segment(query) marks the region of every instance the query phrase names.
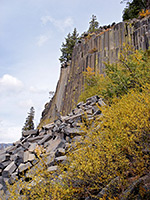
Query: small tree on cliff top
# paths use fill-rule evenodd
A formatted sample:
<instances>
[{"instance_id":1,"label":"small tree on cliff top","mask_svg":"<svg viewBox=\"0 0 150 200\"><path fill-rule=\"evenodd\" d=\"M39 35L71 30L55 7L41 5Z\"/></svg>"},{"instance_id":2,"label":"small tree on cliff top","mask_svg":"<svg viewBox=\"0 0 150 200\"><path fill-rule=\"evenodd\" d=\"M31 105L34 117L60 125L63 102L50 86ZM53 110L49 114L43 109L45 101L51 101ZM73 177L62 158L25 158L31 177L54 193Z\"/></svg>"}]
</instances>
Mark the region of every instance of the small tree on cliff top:
<instances>
[{"instance_id":1,"label":"small tree on cliff top","mask_svg":"<svg viewBox=\"0 0 150 200\"><path fill-rule=\"evenodd\" d=\"M98 29L99 23L97 20L97 17L94 15L92 15L91 21L89 23L90 25L88 31L89 33L94 32Z\"/></svg>"},{"instance_id":2,"label":"small tree on cliff top","mask_svg":"<svg viewBox=\"0 0 150 200\"><path fill-rule=\"evenodd\" d=\"M65 39L65 43L62 43L62 48L60 49L62 53L62 54L59 59L61 63L68 62L70 60L71 60L73 49L75 45L76 41L77 42L79 34L78 35L77 31L75 27L74 30L72 34L69 33Z\"/></svg>"},{"instance_id":3,"label":"small tree on cliff top","mask_svg":"<svg viewBox=\"0 0 150 200\"><path fill-rule=\"evenodd\" d=\"M33 119L34 121L34 116L35 112L34 107L31 107L30 110L29 114L28 112L28 117L26 119L24 126L23 125L22 131L25 131L34 129L34 124Z\"/></svg>"}]
</instances>

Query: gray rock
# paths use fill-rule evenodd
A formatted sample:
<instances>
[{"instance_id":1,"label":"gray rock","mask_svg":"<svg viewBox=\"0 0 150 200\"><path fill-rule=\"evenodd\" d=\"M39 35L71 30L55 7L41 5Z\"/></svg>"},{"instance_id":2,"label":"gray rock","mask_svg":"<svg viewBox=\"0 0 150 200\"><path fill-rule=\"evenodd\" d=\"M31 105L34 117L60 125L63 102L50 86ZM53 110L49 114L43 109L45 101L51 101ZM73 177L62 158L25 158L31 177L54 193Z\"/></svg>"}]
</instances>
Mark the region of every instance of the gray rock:
<instances>
[{"instance_id":1,"label":"gray rock","mask_svg":"<svg viewBox=\"0 0 150 200\"><path fill-rule=\"evenodd\" d=\"M61 157L56 157L55 160L55 162L59 163L67 160L67 156L59 156Z\"/></svg>"},{"instance_id":2,"label":"gray rock","mask_svg":"<svg viewBox=\"0 0 150 200\"><path fill-rule=\"evenodd\" d=\"M44 130L50 130L54 128L54 123L49 123L51 124L48 124L42 127Z\"/></svg>"},{"instance_id":3,"label":"gray rock","mask_svg":"<svg viewBox=\"0 0 150 200\"><path fill-rule=\"evenodd\" d=\"M6 161L10 159L10 155L8 154L3 154L1 155L0 156L0 162Z\"/></svg>"},{"instance_id":4,"label":"gray rock","mask_svg":"<svg viewBox=\"0 0 150 200\"><path fill-rule=\"evenodd\" d=\"M32 130L24 131L22 132L22 136L27 137L25 136L33 135L37 135L38 133L38 129L34 130Z\"/></svg>"},{"instance_id":5,"label":"gray rock","mask_svg":"<svg viewBox=\"0 0 150 200\"><path fill-rule=\"evenodd\" d=\"M27 170L31 168L32 166L33 165L29 162L25 163L26 164L22 163L21 163L18 168L19 172L22 172Z\"/></svg>"},{"instance_id":6,"label":"gray rock","mask_svg":"<svg viewBox=\"0 0 150 200\"><path fill-rule=\"evenodd\" d=\"M64 130L66 135L74 135L74 136L79 134L80 133L79 129L75 128L65 128Z\"/></svg>"},{"instance_id":7,"label":"gray rock","mask_svg":"<svg viewBox=\"0 0 150 200\"><path fill-rule=\"evenodd\" d=\"M62 139L58 138L57 138L53 140L50 140L48 143L48 147L46 149L47 154L49 152L54 151L58 148L63 146L64 145L64 141Z\"/></svg>"},{"instance_id":8,"label":"gray rock","mask_svg":"<svg viewBox=\"0 0 150 200\"><path fill-rule=\"evenodd\" d=\"M50 166L52 167L48 167L47 170L48 172L52 172L57 170L58 168L58 166Z\"/></svg>"},{"instance_id":9,"label":"gray rock","mask_svg":"<svg viewBox=\"0 0 150 200\"><path fill-rule=\"evenodd\" d=\"M32 143L33 141L33 143L37 142L42 139L43 139L43 136L35 136L37 137L32 137L28 139L29 140L27 141Z\"/></svg>"},{"instance_id":10,"label":"gray rock","mask_svg":"<svg viewBox=\"0 0 150 200\"><path fill-rule=\"evenodd\" d=\"M15 154L16 154L24 151L25 149L25 148L21 146L17 148L16 148L14 152L12 153Z\"/></svg>"},{"instance_id":11,"label":"gray rock","mask_svg":"<svg viewBox=\"0 0 150 200\"><path fill-rule=\"evenodd\" d=\"M74 108L76 109L72 110L72 113L75 115L79 114L83 114L83 110L82 109Z\"/></svg>"},{"instance_id":12,"label":"gray rock","mask_svg":"<svg viewBox=\"0 0 150 200\"><path fill-rule=\"evenodd\" d=\"M23 145L24 148L27 149L29 148L30 144L29 142L25 142Z\"/></svg>"},{"instance_id":13,"label":"gray rock","mask_svg":"<svg viewBox=\"0 0 150 200\"><path fill-rule=\"evenodd\" d=\"M18 179L17 172L16 172L12 174L8 181L8 182L10 185L14 184L17 179Z\"/></svg>"},{"instance_id":14,"label":"gray rock","mask_svg":"<svg viewBox=\"0 0 150 200\"><path fill-rule=\"evenodd\" d=\"M29 152L34 152L37 146L37 143L32 143L29 148Z\"/></svg>"},{"instance_id":15,"label":"gray rock","mask_svg":"<svg viewBox=\"0 0 150 200\"><path fill-rule=\"evenodd\" d=\"M17 147L18 146L13 146L15 145L11 146L5 151L8 153L12 153Z\"/></svg>"},{"instance_id":16,"label":"gray rock","mask_svg":"<svg viewBox=\"0 0 150 200\"><path fill-rule=\"evenodd\" d=\"M15 164L14 160L13 162L12 162L3 170L2 175L4 178L10 177L10 175L14 172L17 167Z\"/></svg>"},{"instance_id":17,"label":"gray rock","mask_svg":"<svg viewBox=\"0 0 150 200\"><path fill-rule=\"evenodd\" d=\"M69 120L76 121L81 121L82 115L84 114L76 114L78 115L74 115L70 117L66 118L65 122L67 123Z\"/></svg>"},{"instance_id":18,"label":"gray rock","mask_svg":"<svg viewBox=\"0 0 150 200\"><path fill-rule=\"evenodd\" d=\"M46 158L45 164L48 166L50 166L54 164L55 154L55 152L51 152Z\"/></svg>"},{"instance_id":19,"label":"gray rock","mask_svg":"<svg viewBox=\"0 0 150 200\"><path fill-rule=\"evenodd\" d=\"M9 160L7 161L3 161L5 162L0 163L0 169L3 169L11 163L11 161Z\"/></svg>"},{"instance_id":20,"label":"gray rock","mask_svg":"<svg viewBox=\"0 0 150 200\"><path fill-rule=\"evenodd\" d=\"M51 138L52 140L52 134L48 134L44 136L43 139L38 142L39 145L41 145L50 140Z\"/></svg>"},{"instance_id":21,"label":"gray rock","mask_svg":"<svg viewBox=\"0 0 150 200\"><path fill-rule=\"evenodd\" d=\"M58 126L57 125L51 130L54 132L59 132L60 130Z\"/></svg>"},{"instance_id":22,"label":"gray rock","mask_svg":"<svg viewBox=\"0 0 150 200\"><path fill-rule=\"evenodd\" d=\"M27 152L24 152L23 162L26 163L24 162L33 161L35 159L35 155L29 152L29 151L25 151Z\"/></svg>"}]
</instances>

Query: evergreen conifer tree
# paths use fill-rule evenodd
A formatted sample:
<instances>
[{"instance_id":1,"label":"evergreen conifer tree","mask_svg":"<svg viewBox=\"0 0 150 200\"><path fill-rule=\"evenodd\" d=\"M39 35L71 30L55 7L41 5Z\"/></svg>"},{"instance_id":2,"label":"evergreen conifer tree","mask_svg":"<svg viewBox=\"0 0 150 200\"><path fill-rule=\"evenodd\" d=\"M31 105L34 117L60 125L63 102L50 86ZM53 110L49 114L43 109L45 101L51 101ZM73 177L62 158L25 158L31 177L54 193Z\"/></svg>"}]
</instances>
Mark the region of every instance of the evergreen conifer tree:
<instances>
[{"instance_id":1,"label":"evergreen conifer tree","mask_svg":"<svg viewBox=\"0 0 150 200\"><path fill-rule=\"evenodd\" d=\"M89 23L90 25L88 31L89 33L96 32L94 31L98 30L99 22L97 21L97 17L94 15L92 15L91 21Z\"/></svg>"},{"instance_id":2,"label":"evergreen conifer tree","mask_svg":"<svg viewBox=\"0 0 150 200\"><path fill-rule=\"evenodd\" d=\"M121 2L121 3L126 2L126 7L123 12L123 21L131 19L136 18L139 16L139 12L142 10L144 10L149 9L150 5L150 0L131 0L133 1L126 0L128 1L124 0L122 1Z\"/></svg>"},{"instance_id":3,"label":"evergreen conifer tree","mask_svg":"<svg viewBox=\"0 0 150 200\"><path fill-rule=\"evenodd\" d=\"M35 112L34 107L31 107L30 110L30 112L29 112L24 125L22 129L22 131L25 131L34 129L34 124L33 119L34 121L34 116Z\"/></svg>"},{"instance_id":4,"label":"evergreen conifer tree","mask_svg":"<svg viewBox=\"0 0 150 200\"><path fill-rule=\"evenodd\" d=\"M65 43L62 43L62 48L60 49L62 53L62 54L59 59L61 63L68 62L70 60L71 60L73 49L75 45L76 41L77 42L79 34L78 35L77 31L75 27L74 30L72 34L69 33L65 39Z\"/></svg>"}]
</instances>

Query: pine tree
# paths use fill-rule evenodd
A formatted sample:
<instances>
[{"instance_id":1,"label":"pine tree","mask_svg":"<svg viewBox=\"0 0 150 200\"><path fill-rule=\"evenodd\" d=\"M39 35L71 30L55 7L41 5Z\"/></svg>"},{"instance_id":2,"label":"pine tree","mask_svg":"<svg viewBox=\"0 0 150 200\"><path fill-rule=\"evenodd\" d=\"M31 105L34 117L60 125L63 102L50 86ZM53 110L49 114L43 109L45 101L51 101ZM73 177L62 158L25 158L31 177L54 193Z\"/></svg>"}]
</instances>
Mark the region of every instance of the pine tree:
<instances>
[{"instance_id":1,"label":"pine tree","mask_svg":"<svg viewBox=\"0 0 150 200\"><path fill-rule=\"evenodd\" d=\"M97 21L97 17L94 15L92 15L91 21L89 23L90 25L88 31L89 33L94 32L97 30L98 30L99 22Z\"/></svg>"},{"instance_id":2,"label":"pine tree","mask_svg":"<svg viewBox=\"0 0 150 200\"><path fill-rule=\"evenodd\" d=\"M124 0L120 3L126 2L126 7L123 12L123 21L131 19L136 18L139 16L139 12L142 10L144 10L149 9L150 5L150 1L148 0L138 0L128 1Z\"/></svg>"},{"instance_id":3,"label":"pine tree","mask_svg":"<svg viewBox=\"0 0 150 200\"><path fill-rule=\"evenodd\" d=\"M23 125L22 131L25 131L34 129L34 124L33 119L34 121L34 116L35 112L34 107L31 107L30 110L29 114L28 112L28 117L26 119L24 126Z\"/></svg>"},{"instance_id":4,"label":"pine tree","mask_svg":"<svg viewBox=\"0 0 150 200\"><path fill-rule=\"evenodd\" d=\"M71 60L73 49L75 45L76 41L77 42L79 34L78 35L77 31L75 27L74 30L71 36L70 32L65 39L65 43L62 43L62 48L60 49L62 53L62 54L59 59L61 63L68 62L70 60Z\"/></svg>"}]
</instances>

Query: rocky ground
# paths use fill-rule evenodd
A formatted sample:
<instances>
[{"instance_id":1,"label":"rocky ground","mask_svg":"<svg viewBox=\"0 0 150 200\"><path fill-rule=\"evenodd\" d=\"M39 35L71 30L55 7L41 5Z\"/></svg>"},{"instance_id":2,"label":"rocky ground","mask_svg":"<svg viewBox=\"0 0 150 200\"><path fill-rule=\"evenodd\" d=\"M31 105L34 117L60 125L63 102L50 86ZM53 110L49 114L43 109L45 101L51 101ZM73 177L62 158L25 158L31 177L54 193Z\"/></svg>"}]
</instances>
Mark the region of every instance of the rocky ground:
<instances>
[{"instance_id":1,"label":"rocky ground","mask_svg":"<svg viewBox=\"0 0 150 200\"><path fill-rule=\"evenodd\" d=\"M60 116L55 122L48 124L44 126L39 130L33 130L27 131L22 133L22 136L19 141L15 142L12 146L0 151L0 187L1 193L5 192L8 197L6 182L13 184L21 175L23 172L30 180L30 173L29 173L32 169L38 162L37 151L41 151L43 148L47 157L46 165L49 172L56 171L57 169L57 164L66 160L67 159L66 152L71 146L76 139L80 141L81 137L80 135L81 133L80 126L84 117L86 112L87 120L93 119L101 114L100 110L98 109L97 105L102 106L106 104L97 96L92 97L87 99L86 103L80 102L76 107L69 115L65 116ZM143 177L132 183L128 189L122 194L121 200L131 199L132 194L136 193L138 188L142 185L145 188L147 196L145 198L150 197L150 174L148 174ZM109 191L110 189L114 188L114 192L119 179L117 176L115 179L110 182L107 186L100 191L97 195L99 198L103 198ZM91 200L91 198L87 196L86 200ZM140 200L140 197L135 198ZM6 196L4 199L8 199Z\"/></svg>"}]
</instances>

